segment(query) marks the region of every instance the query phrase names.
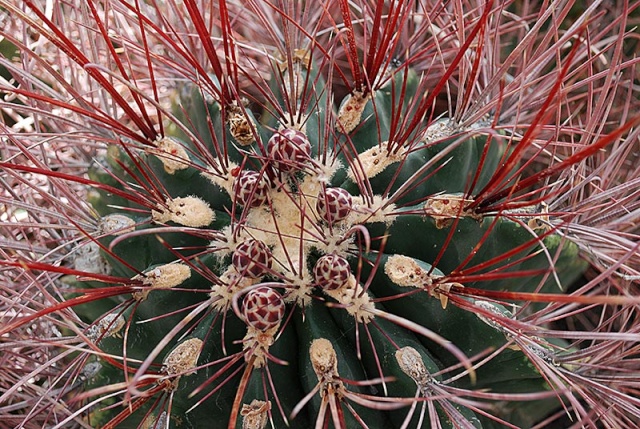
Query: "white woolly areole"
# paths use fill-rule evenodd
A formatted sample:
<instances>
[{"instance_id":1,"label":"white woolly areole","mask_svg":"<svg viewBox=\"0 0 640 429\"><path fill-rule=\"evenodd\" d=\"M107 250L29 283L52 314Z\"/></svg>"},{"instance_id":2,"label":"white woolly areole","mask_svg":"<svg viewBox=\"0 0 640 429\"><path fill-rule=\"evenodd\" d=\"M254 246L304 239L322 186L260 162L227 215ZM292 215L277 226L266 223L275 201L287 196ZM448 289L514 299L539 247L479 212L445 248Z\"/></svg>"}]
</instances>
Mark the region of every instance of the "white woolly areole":
<instances>
[{"instance_id":1,"label":"white woolly areole","mask_svg":"<svg viewBox=\"0 0 640 429\"><path fill-rule=\"evenodd\" d=\"M388 203L388 199L378 195L374 195L371 200L371 201L362 196L354 196L352 210L345 223L353 224L351 225L378 222L382 222L389 226L394 222L397 216L392 213L395 211L396 205Z\"/></svg>"},{"instance_id":2,"label":"white woolly areole","mask_svg":"<svg viewBox=\"0 0 640 429\"><path fill-rule=\"evenodd\" d=\"M252 350L252 353L245 353L245 361L249 361L252 357L255 358L253 364L253 368L262 368L267 364L268 356L268 351L270 347L275 341L275 337L278 332L280 326L280 322L277 325L264 331L256 329L249 325L247 325L247 332L242 341L244 351Z\"/></svg>"},{"instance_id":3,"label":"white woolly areole","mask_svg":"<svg viewBox=\"0 0 640 429\"><path fill-rule=\"evenodd\" d=\"M164 137L157 141L155 150L152 150L152 153L157 156L163 164L165 172L172 175L177 171L187 169L189 166L189 157L187 152L183 145L171 137Z\"/></svg>"},{"instance_id":4,"label":"white woolly areole","mask_svg":"<svg viewBox=\"0 0 640 429\"><path fill-rule=\"evenodd\" d=\"M143 284L156 289L166 289L180 285L191 276L191 271L190 267L182 263L171 263L156 267L151 270L140 275L135 276L133 279L137 280L141 280Z\"/></svg>"},{"instance_id":5,"label":"white woolly areole","mask_svg":"<svg viewBox=\"0 0 640 429\"><path fill-rule=\"evenodd\" d=\"M326 238L323 244L322 249L325 254L332 254L346 255L351 251L355 251L359 250L354 245L355 235L351 235L345 239L345 236L353 224L346 222L342 222L333 226L324 225L322 228L323 233Z\"/></svg>"},{"instance_id":6,"label":"white woolly areole","mask_svg":"<svg viewBox=\"0 0 640 429\"><path fill-rule=\"evenodd\" d=\"M221 188L226 191L232 198L234 193L233 188L235 177L231 174L228 173L227 175L223 176L213 170L206 171L200 174L213 184ZM236 171L239 167L238 165L230 161L227 170L230 171Z\"/></svg>"},{"instance_id":7,"label":"white woolly areole","mask_svg":"<svg viewBox=\"0 0 640 429\"><path fill-rule=\"evenodd\" d=\"M298 115L297 112L294 114L290 113L281 118L278 127L278 131L282 131L286 129L294 129L299 131L306 135L307 135L306 129L306 125L308 121L309 117L308 115Z\"/></svg>"},{"instance_id":8,"label":"white woolly areole","mask_svg":"<svg viewBox=\"0 0 640 429\"><path fill-rule=\"evenodd\" d=\"M294 303L301 307L304 307L310 304L311 300L311 294L314 286L311 280L311 273L305 268L299 277L294 278L291 282L287 282L286 287L287 293L284 297L285 303Z\"/></svg>"},{"instance_id":9,"label":"white woolly areole","mask_svg":"<svg viewBox=\"0 0 640 429\"><path fill-rule=\"evenodd\" d=\"M349 133L359 125L362 120L362 115L367 103L371 97L370 92L367 96L363 96L362 92L358 91L354 91L351 95L348 95L340 107L337 118L336 125L336 130L345 133Z\"/></svg>"},{"instance_id":10,"label":"white woolly areole","mask_svg":"<svg viewBox=\"0 0 640 429\"><path fill-rule=\"evenodd\" d=\"M375 306L369 295L363 289L362 285L355 278L352 273L349 279L343 287L333 290L325 290L324 292L329 296L345 306L345 310L359 322L364 323L370 322L374 317L371 311Z\"/></svg>"},{"instance_id":11,"label":"white woolly areole","mask_svg":"<svg viewBox=\"0 0 640 429\"><path fill-rule=\"evenodd\" d=\"M332 151L327 151L326 156L322 156L331 162L328 164L323 163L319 158L314 159L315 162L314 167L314 174L307 176L303 182L304 183L308 180L324 184L325 186L329 186L332 178L335 174L343 165L341 161L334 156Z\"/></svg>"},{"instance_id":12,"label":"white woolly areole","mask_svg":"<svg viewBox=\"0 0 640 429\"><path fill-rule=\"evenodd\" d=\"M212 286L210 296L212 300L212 307L221 312L225 312L230 308L234 294L259 282L259 279L245 277L238 273L233 266L229 266L225 272L219 277L223 284Z\"/></svg>"},{"instance_id":13,"label":"white woolly areole","mask_svg":"<svg viewBox=\"0 0 640 429\"><path fill-rule=\"evenodd\" d=\"M208 226L215 218L215 213L206 202L198 197L192 196L182 197L173 199L169 199L165 202L165 206L159 207L158 211L152 209L152 217L155 222L164 223L171 221L189 227L201 227Z\"/></svg>"},{"instance_id":14,"label":"white woolly areole","mask_svg":"<svg viewBox=\"0 0 640 429\"><path fill-rule=\"evenodd\" d=\"M235 241L234 236L233 230L231 226L227 226L218 231L218 235L222 238L212 240L209 245L210 250L215 250L213 254L219 262L221 261L235 250L236 245L240 243Z\"/></svg>"},{"instance_id":15,"label":"white woolly areole","mask_svg":"<svg viewBox=\"0 0 640 429\"><path fill-rule=\"evenodd\" d=\"M349 179L357 183L357 177L366 177L370 179L379 174L392 164L397 163L406 158L407 150L403 147L391 147L387 140L379 145L371 148L359 154L357 158L352 164L348 172Z\"/></svg>"},{"instance_id":16,"label":"white woolly areole","mask_svg":"<svg viewBox=\"0 0 640 429\"><path fill-rule=\"evenodd\" d=\"M422 287L426 285L430 285L432 282L428 272L421 267L419 265L414 259L403 255L393 255L387 259L384 269L385 273L390 280L399 286L408 287Z\"/></svg>"}]
</instances>

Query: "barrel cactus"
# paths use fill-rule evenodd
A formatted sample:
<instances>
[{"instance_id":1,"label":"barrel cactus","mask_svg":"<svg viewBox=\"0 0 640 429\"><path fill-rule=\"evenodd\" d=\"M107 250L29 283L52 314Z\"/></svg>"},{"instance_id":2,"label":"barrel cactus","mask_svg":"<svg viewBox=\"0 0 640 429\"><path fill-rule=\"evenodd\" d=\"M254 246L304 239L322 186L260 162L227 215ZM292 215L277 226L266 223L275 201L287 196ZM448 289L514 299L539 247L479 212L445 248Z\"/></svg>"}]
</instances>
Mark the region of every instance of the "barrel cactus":
<instances>
[{"instance_id":1,"label":"barrel cactus","mask_svg":"<svg viewBox=\"0 0 640 429\"><path fill-rule=\"evenodd\" d=\"M52 11L37 2L1 1L25 36L4 35L23 57L23 63L4 61L13 78L4 82L7 140L1 166L5 189L24 185L56 209L52 221L43 220L53 211L13 193L15 207L35 219L24 224L48 237L45 249L24 246L2 253L6 272L44 294L10 304L0 336L9 349L18 347L20 335L45 346L47 363L4 391L2 399L14 404L9 413L27 427L46 414L45 427L160 428L315 428L528 427L566 418L586 427L600 419L614 428L640 417L640 405L629 391L637 380L631 351L639 339L630 311L640 302L630 295L637 265L631 232L619 229L620 240L603 246L580 222L585 212L624 193L624 179L592 187L594 176L603 174L601 154L621 164L638 142L638 117L627 116L638 87L616 86L633 66L620 53L626 38L607 38L624 30L629 4L601 30L570 0L539 11L498 1L466 2L397 1L247 2L99 2L77 5L54 1ZM91 161L84 172L39 150L75 148L77 157ZM637 199L618 199L614 215L637 214ZM602 315L586 334L569 326L600 311ZM11 400L36 387L45 400ZM46 177L54 191L30 185L32 177ZM16 118L34 116L31 133ZM48 335L39 335L34 325L51 326ZM591 195L601 195L589 207L580 204ZM604 273L588 282L587 269ZM613 386L612 381L622 373L629 377Z\"/></svg>"}]
</instances>

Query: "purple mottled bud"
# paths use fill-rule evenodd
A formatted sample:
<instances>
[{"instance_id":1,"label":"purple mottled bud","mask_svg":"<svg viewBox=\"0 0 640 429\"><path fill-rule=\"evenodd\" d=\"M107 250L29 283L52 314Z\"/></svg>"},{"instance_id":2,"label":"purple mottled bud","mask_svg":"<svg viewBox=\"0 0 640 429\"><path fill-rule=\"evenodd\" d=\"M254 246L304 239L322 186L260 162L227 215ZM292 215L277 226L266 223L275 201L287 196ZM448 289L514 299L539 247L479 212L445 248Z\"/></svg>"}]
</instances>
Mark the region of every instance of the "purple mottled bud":
<instances>
[{"instance_id":1,"label":"purple mottled bud","mask_svg":"<svg viewBox=\"0 0 640 429\"><path fill-rule=\"evenodd\" d=\"M300 169L311 159L311 145L305 134L300 131L293 129L285 129L275 133L269 140L267 146L268 155L274 162L276 168L283 172L292 172Z\"/></svg>"},{"instance_id":2,"label":"purple mottled bud","mask_svg":"<svg viewBox=\"0 0 640 429\"><path fill-rule=\"evenodd\" d=\"M261 331L265 331L278 325L281 321L284 315L285 309L285 304L280 294L270 287L263 286L250 291L246 295L243 302L242 311L244 317L247 323L254 328Z\"/></svg>"},{"instance_id":3,"label":"purple mottled bud","mask_svg":"<svg viewBox=\"0 0 640 429\"><path fill-rule=\"evenodd\" d=\"M232 264L241 275L252 278L258 278L264 276L270 268L272 263L272 256L270 250L263 242L249 238L237 246L232 256Z\"/></svg>"},{"instance_id":4,"label":"purple mottled bud","mask_svg":"<svg viewBox=\"0 0 640 429\"><path fill-rule=\"evenodd\" d=\"M332 254L322 256L318 259L314 267L314 279L317 285L326 290L335 290L341 288L347 283L351 273L350 267L346 259L338 255Z\"/></svg>"},{"instance_id":5,"label":"purple mottled bud","mask_svg":"<svg viewBox=\"0 0 640 429\"><path fill-rule=\"evenodd\" d=\"M346 189L338 188L329 188L319 194L316 205L316 209L320 217L331 223L339 222L347 217L351 211L353 203L352 197Z\"/></svg>"},{"instance_id":6,"label":"purple mottled bud","mask_svg":"<svg viewBox=\"0 0 640 429\"><path fill-rule=\"evenodd\" d=\"M249 170L244 170L239 173L234 182L233 188L236 196L237 203L246 207L256 207L266 203L269 187L268 179L257 172Z\"/></svg>"}]
</instances>

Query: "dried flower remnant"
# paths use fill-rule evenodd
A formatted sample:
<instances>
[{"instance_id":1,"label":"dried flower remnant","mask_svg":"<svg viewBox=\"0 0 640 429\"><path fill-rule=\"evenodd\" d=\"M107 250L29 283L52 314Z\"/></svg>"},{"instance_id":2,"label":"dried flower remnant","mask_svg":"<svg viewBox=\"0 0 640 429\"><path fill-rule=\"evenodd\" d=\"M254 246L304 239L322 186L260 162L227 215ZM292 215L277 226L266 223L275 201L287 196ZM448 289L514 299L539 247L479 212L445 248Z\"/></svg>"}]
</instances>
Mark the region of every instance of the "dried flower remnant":
<instances>
[{"instance_id":1,"label":"dried flower remnant","mask_svg":"<svg viewBox=\"0 0 640 429\"><path fill-rule=\"evenodd\" d=\"M76 269L87 273L102 274L109 274L111 270L111 267L105 259L100 250L100 246L96 242L90 241L92 242L84 243L73 252L73 264Z\"/></svg>"},{"instance_id":2,"label":"dried flower remnant","mask_svg":"<svg viewBox=\"0 0 640 429\"><path fill-rule=\"evenodd\" d=\"M396 352L395 357L402 371L414 380L420 389L424 391L429 383L433 383L433 379L429 373L419 353L414 348L407 346L400 349Z\"/></svg>"},{"instance_id":3,"label":"dried flower remnant","mask_svg":"<svg viewBox=\"0 0 640 429\"><path fill-rule=\"evenodd\" d=\"M163 361L163 372L170 376L180 375L178 376L193 374L202 349L203 341L197 338L192 338L182 342L177 346L167 355Z\"/></svg>"},{"instance_id":4,"label":"dried flower remnant","mask_svg":"<svg viewBox=\"0 0 640 429\"><path fill-rule=\"evenodd\" d=\"M135 230L135 221L127 216L119 214L111 214L101 218L98 223L98 230L100 234L111 235L115 235L115 236L131 232Z\"/></svg>"},{"instance_id":5,"label":"dried flower remnant","mask_svg":"<svg viewBox=\"0 0 640 429\"><path fill-rule=\"evenodd\" d=\"M480 216L465 208L469 204L474 201L466 199L458 195L437 195L428 199L424 205L424 214L434 219L437 228L442 229L451 225L454 219L462 217L469 217L475 219L480 219Z\"/></svg>"},{"instance_id":6,"label":"dried flower remnant","mask_svg":"<svg viewBox=\"0 0 640 429\"><path fill-rule=\"evenodd\" d=\"M403 148L396 152L392 149L389 141L384 141L379 146L375 146L359 154L358 163L349 172L349 177L355 181L361 171L369 179L376 177L392 165L401 162L406 156L406 152Z\"/></svg>"},{"instance_id":7,"label":"dried flower remnant","mask_svg":"<svg viewBox=\"0 0 640 429\"><path fill-rule=\"evenodd\" d=\"M255 128L253 121L237 104L229 105L228 116L228 122L230 133L241 146L249 146L255 142L254 132Z\"/></svg>"},{"instance_id":8,"label":"dried flower remnant","mask_svg":"<svg viewBox=\"0 0 640 429\"><path fill-rule=\"evenodd\" d=\"M97 324L91 325L87 333L87 337L91 339L91 341L96 342L104 338L119 335L120 331L123 329L126 323L124 317L120 314L109 313L99 320Z\"/></svg>"},{"instance_id":9,"label":"dried flower remnant","mask_svg":"<svg viewBox=\"0 0 640 429\"><path fill-rule=\"evenodd\" d=\"M366 106L370 99L368 96L364 96L361 92L357 91L346 98L339 110L338 117L336 124L337 131L345 133L349 133L355 129L362 121L362 115Z\"/></svg>"},{"instance_id":10,"label":"dried flower remnant","mask_svg":"<svg viewBox=\"0 0 640 429\"><path fill-rule=\"evenodd\" d=\"M430 285L432 281L430 274L413 259L402 255L393 255L387 259L385 266L385 273L389 279L399 286L408 287L421 287L425 285Z\"/></svg>"},{"instance_id":11,"label":"dried flower remnant","mask_svg":"<svg viewBox=\"0 0 640 429\"><path fill-rule=\"evenodd\" d=\"M241 416L243 417L242 425L242 429L264 429L268 422L268 413L271 408L271 403L268 401L263 401L254 399L250 404L243 404L241 412Z\"/></svg>"}]
</instances>

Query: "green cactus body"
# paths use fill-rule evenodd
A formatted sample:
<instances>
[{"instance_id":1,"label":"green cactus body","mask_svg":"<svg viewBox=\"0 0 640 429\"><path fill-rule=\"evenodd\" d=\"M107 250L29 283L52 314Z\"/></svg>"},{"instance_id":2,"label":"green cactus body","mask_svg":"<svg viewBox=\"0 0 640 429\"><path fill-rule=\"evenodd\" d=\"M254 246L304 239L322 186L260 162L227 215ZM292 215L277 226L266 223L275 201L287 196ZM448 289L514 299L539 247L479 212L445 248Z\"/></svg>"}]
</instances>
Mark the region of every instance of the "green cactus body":
<instances>
[{"instance_id":1,"label":"green cactus body","mask_svg":"<svg viewBox=\"0 0 640 429\"><path fill-rule=\"evenodd\" d=\"M466 283L465 287L516 292L559 292L553 276L540 280L551 268L566 286L586 267L576 258L574 245L563 242L543 229L532 229L516 212L487 216L465 208L498 168L509 148L506 137L484 126L464 130L447 118L416 130L409 145L388 144L391 117L414 115L419 77L411 70L397 69L375 94L360 101L365 106L346 135L343 113L325 110L327 94L316 95L311 88L324 86L314 63L295 62L298 84L313 79L317 84L300 87L297 101L303 122L273 116L274 112L290 108L277 90L283 83L275 78L271 85L283 106L262 111L219 105L188 84L175 91L173 112L180 123L167 126L180 150L128 151L110 149L104 164L91 173L94 180L123 189L131 182L161 190L166 199L151 210L101 189L92 193L91 202L104 219L117 214L128 216L136 232L114 242L115 236L107 231L100 240L111 273L132 278L133 298L78 306L77 312L99 329L94 345L111 356L126 356L130 363L101 359L102 368L89 384L93 389L127 380L141 382L141 375L152 374L157 381L139 385L155 394L131 414L118 407L93 412L92 423L102 425L115 417L119 427L204 427L229 423L229 427L261 428L268 414L275 427L322 427L323 423L348 427L428 427L435 418L445 427L500 427L468 403L443 396L443 380L465 369L459 355L473 356L502 348L495 358L448 385L494 392L525 393L548 389L545 380L518 347L504 348L510 339L495 321L448 303L447 295L459 269L487 263L482 272L526 272L531 274ZM518 412L521 402L503 403L498 417L523 428L558 405L554 399L525 402L536 414ZM177 363L172 374L166 360L171 351L190 339L198 339L189 364ZM336 357L337 373L317 369L309 350L312 342L318 355ZM186 144L192 134L202 141L214 166L193 157L201 148ZM407 374L397 356L413 357L421 376ZM100 314L118 314L127 323L105 327ZM443 341L428 338L415 325L432 332ZM448 374L432 375L452 365L459 369ZM514 317L505 307L495 304L506 318ZM161 413L170 397L171 415ZM542 247L558 258L551 264ZM139 367L152 354L152 366ZM252 132L236 138L247 125ZM166 266L181 273L168 275ZM473 191L467 188L477 174ZM479 163L485 147L488 155Z\"/></svg>"}]
</instances>

